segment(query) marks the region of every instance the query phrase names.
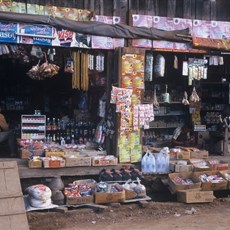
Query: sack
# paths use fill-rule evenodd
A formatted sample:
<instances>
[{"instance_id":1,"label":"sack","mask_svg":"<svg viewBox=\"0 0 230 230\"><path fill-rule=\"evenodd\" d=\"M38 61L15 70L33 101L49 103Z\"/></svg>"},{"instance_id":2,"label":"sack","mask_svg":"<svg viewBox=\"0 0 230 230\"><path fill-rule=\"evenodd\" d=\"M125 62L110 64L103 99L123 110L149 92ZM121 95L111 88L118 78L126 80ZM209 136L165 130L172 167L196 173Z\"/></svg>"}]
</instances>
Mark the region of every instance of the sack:
<instances>
[{"instance_id":1,"label":"sack","mask_svg":"<svg viewBox=\"0 0 230 230\"><path fill-rule=\"evenodd\" d=\"M50 188L42 184L36 184L38 185L33 185L27 188L26 188L25 192L27 192L31 197L36 199L39 200L44 201L44 202L51 198L52 194L52 192Z\"/></svg>"}]
</instances>

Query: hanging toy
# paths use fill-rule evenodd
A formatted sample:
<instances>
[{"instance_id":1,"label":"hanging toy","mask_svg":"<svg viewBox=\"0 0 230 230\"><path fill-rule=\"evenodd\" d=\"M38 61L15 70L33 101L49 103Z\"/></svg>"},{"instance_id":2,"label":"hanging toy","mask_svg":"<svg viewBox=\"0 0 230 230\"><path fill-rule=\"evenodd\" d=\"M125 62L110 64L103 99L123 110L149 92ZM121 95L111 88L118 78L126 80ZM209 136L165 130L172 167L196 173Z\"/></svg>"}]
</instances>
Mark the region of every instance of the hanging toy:
<instances>
[{"instance_id":1,"label":"hanging toy","mask_svg":"<svg viewBox=\"0 0 230 230\"><path fill-rule=\"evenodd\" d=\"M168 87L166 83L166 89L164 94L162 94L162 98L164 103L169 103L170 101L170 96L168 92L167 91Z\"/></svg>"},{"instance_id":2,"label":"hanging toy","mask_svg":"<svg viewBox=\"0 0 230 230\"><path fill-rule=\"evenodd\" d=\"M195 87L194 87L191 95L189 99L190 102L199 102L200 100L200 99L196 91Z\"/></svg>"},{"instance_id":3,"label":"hanging toy","mask_svg":"<svg viewBox=\"0 0 230 230\"><path fill-rule=\"evenodd\" d=\"M53 49L48 49L47 53L49 61L54 61L54 56L56 55L56 51L55 48L51 48Z\"/></svg>"},{"instance_id":4,"label":"hanging toy","mask_svg":"<svg viewBox=\"0 0 230 230\"><path fill-rule=\"evenodd\" d=\"M187 92L185 90L184 95L182 100L182 104L187 105L189 105L188 96Z\"/></svg>"}]
</instances>

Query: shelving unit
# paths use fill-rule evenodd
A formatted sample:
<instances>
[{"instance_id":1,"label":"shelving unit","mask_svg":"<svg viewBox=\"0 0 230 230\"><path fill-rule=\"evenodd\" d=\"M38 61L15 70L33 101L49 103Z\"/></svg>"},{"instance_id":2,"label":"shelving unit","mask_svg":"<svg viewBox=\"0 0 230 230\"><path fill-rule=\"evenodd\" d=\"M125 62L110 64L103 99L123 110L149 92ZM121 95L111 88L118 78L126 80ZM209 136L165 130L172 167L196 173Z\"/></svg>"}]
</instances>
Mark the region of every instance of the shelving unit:
<instances>
[{"instance_id":1,"label":"shelving unit","mask_svg":"<svg viewBox=\"0 0 230 230\"><path fill-rule=\"evenodd\" d=\"M201 116L202 124L206 125L208 130L216 131L216 126L217 126L219 122L219 115L223 115L223 111L226 105L230 103L230 84L228 83L216 82L203 82L201 83L202 95L202 103Z\"/></svg>"},{"instance_id":2,"label":"shelving unit","mask_svg":"<svg viewBox=\"0 0 230 230\"><path fill-rule=\"evenodd\" d=\"M41 140L45 139L46 135L46 116L44 115L21 115L21 139L26 139Z\"/></svg>"}]
</instances>

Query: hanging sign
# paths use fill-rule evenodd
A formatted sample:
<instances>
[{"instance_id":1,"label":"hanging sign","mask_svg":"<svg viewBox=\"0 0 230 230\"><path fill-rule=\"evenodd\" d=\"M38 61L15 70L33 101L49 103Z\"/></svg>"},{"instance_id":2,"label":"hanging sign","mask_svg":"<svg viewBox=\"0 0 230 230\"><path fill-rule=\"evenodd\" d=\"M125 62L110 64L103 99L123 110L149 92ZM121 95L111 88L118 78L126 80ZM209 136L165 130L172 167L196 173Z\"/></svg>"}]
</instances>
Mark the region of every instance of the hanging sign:
<instances>
[{"instance_id":1,"label":"hanging sign","mask_svg":"<svg viewBox=\"0 0 230 230\"><path fill-rule=\"evenodd\" d=\"M48 25L32 24L34 25L28 24L19 24L19 31L17 34L19 37L19 43L25 44L42 45L51 46L52 44L52 40L54 39L53 32L53 27Z\"/></svg>"},{"instance_id":2,"label":"hanging sign","mask_svg":"<svg viewBox=\"0 0 230 230\"><path fill-rule=\"evenodd\" d=\"M71 47L76 47L89 48L91 37L87 35L76 33L72 31L67 30L60 28L54 28L54 35L55 39L52 40L52 46Z\"/></svg>"},{"instance_id":3,"label":"hanging sign","mask_svg":"<svg viewBox=\"0 0 230 230\"><path fill-rule=\"evenodd\" d=\"M17 30L17 25L19 24L15 23L5 22L0 22L0 42L3 43L17 43L17 38L16 34Z\"/></svg>"}]
</instances>

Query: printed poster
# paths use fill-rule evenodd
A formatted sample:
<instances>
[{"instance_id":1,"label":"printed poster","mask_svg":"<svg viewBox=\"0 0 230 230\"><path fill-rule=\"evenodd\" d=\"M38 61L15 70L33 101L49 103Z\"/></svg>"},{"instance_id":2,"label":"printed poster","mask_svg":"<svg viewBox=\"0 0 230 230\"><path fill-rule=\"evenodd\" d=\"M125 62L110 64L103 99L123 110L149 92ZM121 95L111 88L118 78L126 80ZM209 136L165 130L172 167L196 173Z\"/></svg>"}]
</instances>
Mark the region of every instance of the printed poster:
<instances>
[{"instance_id":1,"label":"printed poster","mask_svg":"<svg viewBox=\"0 0 230 230\"><path fill-rule=\"evenodd\" d=\"M153 27L157 29L163 29L167 31L180 30L188 28L189 28L191 32L192 28L192 21L191 19L177 18L162 17L154 16L153 19ZM187 50L192 48L190 44L185 42L175 42L160 40L154 40L153 43L153 48L161 49L178 50Z\"/></svg>"},{"instance_id":2,"label":"printed poster","mask_svg":"<svg viewBox=\"0 0 230 230\"><path fill-rule=\"evenodd\" d=\"M17 23L5 22L0 22L0 42L3 43L18 43L18 41L16 33L17 31L18 25Z\"/></svg>"},{"instance_id":3,"label":"printed poster","mask_svg":"<svg viewBox=\"0 0 230 230\"><path fill-rule=\"evenodd\" d=\"M32 24L34 25L28 24L19 24L19 35L20 33L19 39L19 43L25 44L42 45L48 46L52 46L52 39L54 38L53 31L53 27L48 25ZM23 35L24 33L24 37Z\"/></svg>"},{"instance_id":4,"label":"printed poster","mask_svg":"<svg viewBox=\"0 0 230 230\"><path fill-rule=\"evenodd\" d=\"M114 38L102 36L94 36L93 34L92 38L91 47L95 49L105 49L109 50L114 49L117 47L124 47L125 43L125 39L121 38ZM111 16L95 15L95 18L94 16L93 21L103 22L104 23L113 25L112 24L122 23L120 17L115 16Z\"/></svg>"},{"instance_id":5,"label":"printed poster","mask_svg":"<svg viewBox=\"0 0 230 230\"><path fill-rule=\"evenodd\" d=\"M90 41L91 37L90 36L77 33L65 29L59 28L54 28L54 36L56 38L52 40L52 46L69 47L76 47L89 48L90 46Z\"/></svg>"},{"instance_id":6,"label":"printed poster","mask_svg":"<svg viewBox=\"0 0 230 230\"><path fill-rule=\"evenodd\" d=\"M140 27L145 27L152 28L153 26L153 17L148 15L139 15L133 14L135 15L132 15L133 26ZM135 47L151 48L152 46L152 41L148 39L133 39L132 42L132 46Z\"/></svg>"}]
</instances>

